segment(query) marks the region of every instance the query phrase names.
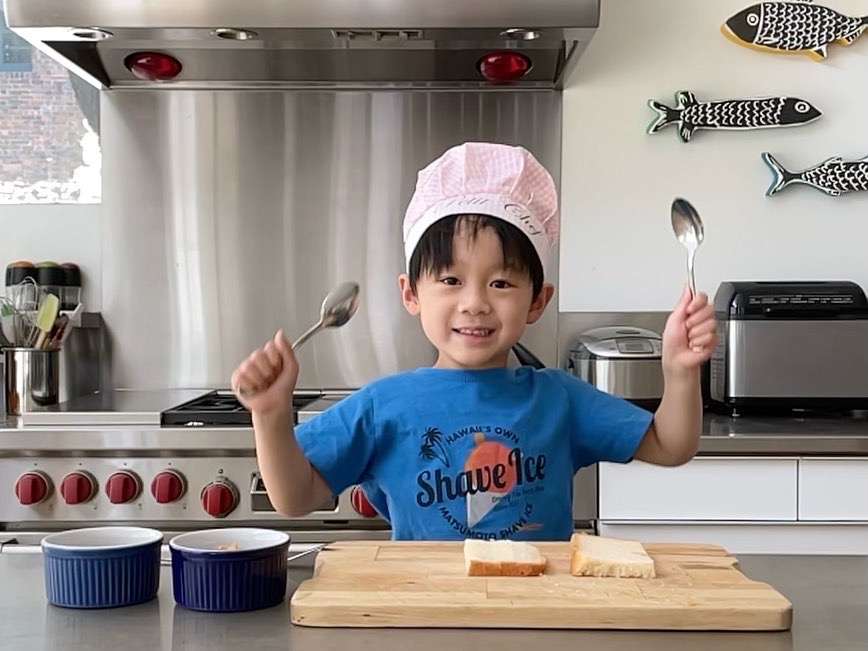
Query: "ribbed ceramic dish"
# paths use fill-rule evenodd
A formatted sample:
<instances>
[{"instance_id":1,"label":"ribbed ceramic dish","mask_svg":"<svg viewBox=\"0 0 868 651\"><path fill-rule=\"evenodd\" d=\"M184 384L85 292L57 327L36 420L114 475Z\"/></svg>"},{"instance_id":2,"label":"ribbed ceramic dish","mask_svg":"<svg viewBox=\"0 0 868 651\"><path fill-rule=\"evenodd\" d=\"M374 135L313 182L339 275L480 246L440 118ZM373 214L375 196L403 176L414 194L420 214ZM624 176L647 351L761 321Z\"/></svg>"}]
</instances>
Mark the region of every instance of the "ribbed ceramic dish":
<instances>
[{"instance_id":1,"label":"ribbed ceramic dish","mask_svg":"<svg viewBox=\"0 0 868 651\"><path fill-rule=\"evenodd\" d=\"M180 605L189 609L214 612L234 612L261 609L277 605L284 599L287 585L287 559L290 536L274 530L253 528L227 528L183 533L171 539L169 545L171 555L174 599ZM220 549L221 546L237 546L237 549Z\"/></svg>"},{"instance_id":2,"label":"ribbed ceramic dish","mask_svg":"<svg viewBox=\"0 0 868 651\"><path fill-rule=\"evenodd\" d=\"M44 562L44 574L46 595L50 604L72 608L107 608L127 606L151 600L156 596L160 583L160 551L163 535L160 531L146 528L118 526L75 529L45 536L41 544Z\"/></svg>"}]
</instances>

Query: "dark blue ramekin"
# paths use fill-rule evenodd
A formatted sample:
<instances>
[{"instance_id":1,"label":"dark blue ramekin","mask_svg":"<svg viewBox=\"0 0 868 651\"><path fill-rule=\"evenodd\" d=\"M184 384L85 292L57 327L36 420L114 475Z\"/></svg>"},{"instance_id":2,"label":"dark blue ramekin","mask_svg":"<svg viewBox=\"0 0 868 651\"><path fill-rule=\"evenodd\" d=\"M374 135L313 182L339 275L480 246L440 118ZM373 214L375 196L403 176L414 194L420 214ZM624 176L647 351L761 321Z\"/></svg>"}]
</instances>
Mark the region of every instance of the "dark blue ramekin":
<instances>
[{"instance_id":1,"label":"dark blue ramekin","mask_svg":"<svg viewBox=\"0 0 868 651\"><path fill-rule=\"evenodd\" d=\"M169 543L172 565L173 595L179 605L192 610L215 612L235 612L261 609L277 605L284 599L287 585L287 559L290 537L285 533L267 529L247 528L226 528L185 533L172 538Z\"/></svg>"},{"instance_id":2,"label":"dark blue ramekin","mask_svg":"<svg viewBox=\"0 0 868 651\"><path fill-rule=\"evenodd\" d=\"M149 601L157 595L160 583L160 551L163 535L159 530L137 527L113 527L109 526L70 530L46 536L41 543L44 561L45 592L49 603L57 606L73 608L107 608L127 606Z\"/></svg>"}]
</instances>

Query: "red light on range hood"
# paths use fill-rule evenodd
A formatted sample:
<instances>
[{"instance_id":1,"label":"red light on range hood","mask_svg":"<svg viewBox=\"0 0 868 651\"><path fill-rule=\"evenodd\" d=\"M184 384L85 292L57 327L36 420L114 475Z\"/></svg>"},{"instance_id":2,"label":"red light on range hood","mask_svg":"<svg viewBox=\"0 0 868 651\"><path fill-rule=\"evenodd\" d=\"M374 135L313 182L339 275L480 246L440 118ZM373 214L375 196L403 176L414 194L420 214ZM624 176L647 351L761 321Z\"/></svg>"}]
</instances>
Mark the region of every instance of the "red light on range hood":
<instances>
[{"instance_id":1,"label":"red light on range hood","mask_svg":"<svg viewBox=\"0 0 868 651\"><path fill-rule=\"evenodd\" d=\"M529 72L532 66L531 60L522 53L513 51L500 51L489 53L482 57L477 64L478 71L489 82L507 82L519 79Z\"/></svg>"},{"instance_id":2,"label":"red light on range hood","mask_svg":"<svg viewBox=\"0 0 868 651\"><path fill-rule=\"evenodd\" d=\"M160 82L173 80L182 70L180 62L170 55L157 52L137 52L127 56L124 60L124 64L131 73L142 80Z\"/></svg>"}]
</instances>

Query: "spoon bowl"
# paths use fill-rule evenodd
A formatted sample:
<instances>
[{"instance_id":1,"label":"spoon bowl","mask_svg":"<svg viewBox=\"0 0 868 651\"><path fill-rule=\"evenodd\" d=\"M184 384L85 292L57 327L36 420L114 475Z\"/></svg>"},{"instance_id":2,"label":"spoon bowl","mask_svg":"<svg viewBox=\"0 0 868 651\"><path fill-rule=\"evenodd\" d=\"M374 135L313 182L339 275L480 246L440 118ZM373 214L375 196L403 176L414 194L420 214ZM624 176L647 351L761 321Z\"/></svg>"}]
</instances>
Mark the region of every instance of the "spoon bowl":
<instances>
[{"instance_id":1,"label":"spoon bowl","mask_svg":"<svg viewBox=\"0 0 868 651\"><path fill-rule=\"evenodd\" d=\"M311 336L321 329L331 327L340 327L346 324L352 317L358 308L360 287L356 282L344 282L333 289L327 294L321 305L319 321L310 328L291 344L295 350Z\"/></svg>"},{"instance_id":2,"label":"spoon bowl","mask_svg":"<svg viewBox=\"0 0 868 651\"><path fill-rule=\"evenodd\" d=\"M295 340L290 347L295 350L322 328L340 327L346 324L353 316L358 308L360 288L359 284L354 282L344 282L331 290L326 296L321 304L319 321L312 326ZM246 387L238 387L237 392L244 397L252 397L256 392Z\"/></svg>"},{"instance_id":3,"label":"spoon bowl","mask_svg":"<svg viewBox=\"0 0 868 651\"><path fill-rule=\"evenodd\" d=\"M689 201L679 197L674 200L671 207L671 219L672 227L677 239L686 249L688 253L687 263L688 269L688 282L692 295L696 294L694 271L694 262L696 251L704 240L704 225L697 211Z\"/></svg>"}]
</instances>

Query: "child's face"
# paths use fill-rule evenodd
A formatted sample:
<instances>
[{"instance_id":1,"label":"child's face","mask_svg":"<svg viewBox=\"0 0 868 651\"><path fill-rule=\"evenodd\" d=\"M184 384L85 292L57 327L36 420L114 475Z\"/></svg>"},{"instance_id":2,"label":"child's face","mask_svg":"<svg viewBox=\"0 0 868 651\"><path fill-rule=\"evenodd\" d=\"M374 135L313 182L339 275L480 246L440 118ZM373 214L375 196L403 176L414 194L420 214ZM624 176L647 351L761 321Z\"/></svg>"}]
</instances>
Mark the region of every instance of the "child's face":
<instances>
[{"instance_id":1,"label":"child's face","mask_svg":"<svg viewBox=\"0 0 868 651\"><path fill-rule=\"evenodd\" d=\"M506 366L510 349L521 337L527 324L535 322L542 314L553 293L553 286L546 283L537 298L532 297L532 283L528 273L504 268L501 244L493 229L483 227L471 241L464 229L456 233L453 242L453 261L451 266L436 275L422 274L417 282L415 295L410 287L407 275L403 273L399 278L405 307L412 314L420 316L422 327L427 338L440 351L435 367L476 369Z\"/></svg>"}]
</instances>

